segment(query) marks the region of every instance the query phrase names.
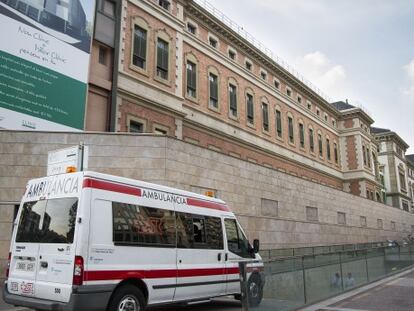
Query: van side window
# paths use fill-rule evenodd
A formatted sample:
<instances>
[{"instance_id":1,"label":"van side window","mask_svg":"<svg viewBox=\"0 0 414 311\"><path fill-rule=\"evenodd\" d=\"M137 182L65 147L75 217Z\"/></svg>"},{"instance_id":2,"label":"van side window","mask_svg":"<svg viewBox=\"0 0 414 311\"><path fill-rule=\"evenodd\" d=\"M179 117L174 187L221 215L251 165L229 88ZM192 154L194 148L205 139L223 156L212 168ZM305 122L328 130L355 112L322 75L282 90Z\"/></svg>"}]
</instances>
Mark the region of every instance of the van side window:
<instances>
[{"instance_id":1,"label":"van side window","mask_svg":"<svg viewBox=\"0 0 414 311\"><path fill-rule=\"evenodd\" d=\"M225 225L227 237L229 251L244 258L250 258L253 256L249 252L249 242L240 229L235 219L225 219Z\"/></svg>"},{"instance_id":2,"label":"van side window","mask_svg":"<svg viewBox=\"0 0 414 311\"><path fill-rule=\"evenodd\" d=\"M188 214L186 213L177 213L177 247L180 248L207 249L223 249L223 233L220 218Z\"/></svg>"},{"instance_id":3,"label":"van side window","mask_svg":"<svg viewBox=\"0 0 414 311\"><path fill-rule=\"evenodd\" d=\"M206 243L206 238L205 223L204 219L200 218L193 218L193 225L194 235L193 233L194 239L194 243Z\"/></svg>"},{"instance_id":4,"label":"van side window","mask_svg":"<svg viewBox=\"0 0 414 311\"><path fill-rule=\"evenodd\" d=\"M175 247L176 242L175 223L175 216L173 211L153 208L129 204L113 202L112 204L113 216L113 240L115 244L122 245L136 245L156 247Z\"/></svg>"}]
</instances>

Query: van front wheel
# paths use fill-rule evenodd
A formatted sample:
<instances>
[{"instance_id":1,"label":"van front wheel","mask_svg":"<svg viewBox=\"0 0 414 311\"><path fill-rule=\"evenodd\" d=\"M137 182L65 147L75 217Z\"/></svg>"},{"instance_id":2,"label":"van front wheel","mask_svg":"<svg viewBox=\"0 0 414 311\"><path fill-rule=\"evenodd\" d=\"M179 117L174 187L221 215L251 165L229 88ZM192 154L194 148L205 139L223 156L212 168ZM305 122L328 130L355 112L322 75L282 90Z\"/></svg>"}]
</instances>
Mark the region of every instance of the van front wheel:
<instances>
[{"instance_id":1,"label":"van front wheel","mask_svg":"<svg viewBox=\"0 0 414 311\"><path fill-rule=\"evenodd\" d=\"M261 282L260 276L256 274L253 274L250 278L247 285L248 297L249 306L252 307L256 307L261 303L263 296L263 290Z\"/></svg>"},{"instance_id":2,"label":"van front wheel","mask_svg":"<svg viewBox=\"0 0 414 311\"><path fill-rule=\"evenodd\" d=\"M144 311L145 307L145 300L143 295L141 291L136 287L132 285L123 286L117 290L111 300L109 307L109 311Z\"/></svg>"}]
</instances>

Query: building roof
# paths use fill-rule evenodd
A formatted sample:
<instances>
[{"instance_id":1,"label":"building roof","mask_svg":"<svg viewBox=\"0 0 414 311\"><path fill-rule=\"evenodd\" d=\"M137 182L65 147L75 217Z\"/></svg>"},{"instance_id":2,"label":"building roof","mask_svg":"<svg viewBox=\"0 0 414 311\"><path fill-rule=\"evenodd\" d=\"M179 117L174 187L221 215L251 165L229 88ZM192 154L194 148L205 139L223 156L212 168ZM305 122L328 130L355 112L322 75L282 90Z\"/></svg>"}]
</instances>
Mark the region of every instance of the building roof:
<instances>
[{"instance_id":1,"label":"building roof","mask_svg":"<svg viewBox=\"0 0 414 311\"><path fill-rule=\"evenodd\" d=\"M348 102L339 101L337 102L331 103L331 105L335 107L335 109L339 110L340 111L356 108L356 107L349 104Z\"/></svg>"},{"instance_id":2,"label":"building roof","mask_svg":"<svg viewBox=\"0 0 414 311\"><path fill-rule=\"evenodd\" d=\"M376 134L391 132L391 130L389 129L379 128L375 127L371 127L371 133Z\"/></svg>"},{"instance_id":3,"label":"building roof","mask_svg":"<svg viewBox=\"0 0 414 311\"><path fill-rule=\"evenodd\" d=\"M409 146L398 134L391 130L382 128L371 127L371 132L373 135L378 137L387 136L393 137L394 140L402 147L408 150Z\"/></svg>"},{"instance_id":4,"label":"building roof","mask_svg":"<svg viewBox=\"0 0 414 311\"><path fill-rule=\"evenodd\" d=\"M414 154L410 154L412 155L406 155L407 160L414 166Z\"/></svg>"}]
</instances>

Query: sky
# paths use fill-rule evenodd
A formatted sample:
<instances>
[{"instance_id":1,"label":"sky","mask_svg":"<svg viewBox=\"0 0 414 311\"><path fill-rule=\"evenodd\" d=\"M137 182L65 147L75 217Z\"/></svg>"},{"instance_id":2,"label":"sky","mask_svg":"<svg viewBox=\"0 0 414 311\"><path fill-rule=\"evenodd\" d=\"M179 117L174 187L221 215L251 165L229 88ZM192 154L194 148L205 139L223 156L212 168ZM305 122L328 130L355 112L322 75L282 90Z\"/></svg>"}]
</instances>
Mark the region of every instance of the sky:
<instances>
[{"instance_id":1,"label":"sky","mask_svg":"<svg viewBox=\"0 0 414 311\"><path fill-rule=\"evenodd\" d=\"M95 2L97 2L98 1L90 0L80 0L82 6L86 15L87 19L90 22L92 20L95 6Z\"/></svg>"},{"instance_id":2,"label":"sky","mask_svg":"<svg viewBox=\"0 0 414 311\"><path fill-rule=\"evenodd\" d=\"M411 146L407 153L414 154L414 0L253 0L207 0L215 7L287 62L334 101L348 99L350 104L363 107L375 121L374 126L393 130L398 134Z\"/></svg>"}]
</instances>

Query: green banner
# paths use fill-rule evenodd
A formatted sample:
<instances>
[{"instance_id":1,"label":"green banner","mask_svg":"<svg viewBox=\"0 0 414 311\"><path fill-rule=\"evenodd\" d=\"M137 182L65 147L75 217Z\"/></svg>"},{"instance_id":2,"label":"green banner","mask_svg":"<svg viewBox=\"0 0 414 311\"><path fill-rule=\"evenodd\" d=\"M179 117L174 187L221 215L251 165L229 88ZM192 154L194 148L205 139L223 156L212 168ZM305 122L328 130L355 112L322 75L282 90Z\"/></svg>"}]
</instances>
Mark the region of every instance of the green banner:
<instances>
[{"instance_id":1,"label":"green banner","mask_svg":"<svg viewBox=\"0 0 414 311\"><path fill-rule=\"evenodd\" d=\"M35 117L54 122L74 128L83 130L84 126L84 105L78 103L84 103L86 97L87 85L79 81L46 68L7 53L0 51L0 107ZM53 102L53 106L49 104Z\"/></svg>"}]
</instances>

